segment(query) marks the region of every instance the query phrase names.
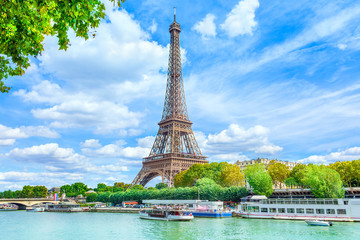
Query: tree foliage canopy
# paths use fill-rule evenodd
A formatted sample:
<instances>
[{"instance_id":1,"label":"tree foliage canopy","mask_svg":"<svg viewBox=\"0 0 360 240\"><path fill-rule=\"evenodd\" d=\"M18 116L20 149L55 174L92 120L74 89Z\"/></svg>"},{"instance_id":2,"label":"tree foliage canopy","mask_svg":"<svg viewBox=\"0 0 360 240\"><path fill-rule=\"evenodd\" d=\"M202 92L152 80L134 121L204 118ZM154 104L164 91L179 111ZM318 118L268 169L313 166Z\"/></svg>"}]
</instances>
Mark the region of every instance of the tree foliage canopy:
<instances>
[{"instance_id":1,"label":"tree foliage canopy","mask_svg":"<svg viewBox=\"0 0 360 240\"><path fill-rule=\"evenodd\" d=\"M264 165L256 164L252 165L248 165L244 171L246 178L247 181L251 187L252 187L255 194L269 196L272 194L273 190L272 185L273 187L272 179L269 174L266 170Z\"/></svg>"},{"instance_id":2,"label":"tree foliage canopy","mask_svg":"<svg viewBox=\"0 0 360 240\"><path fill-rule=\"evenodd\" d=\"M282 163L276 162L273 159L267 167L267 170L272 180L275 185L278 185L283 182L289 177L290 173L289 167Z\"/></svg>"},{"instance_id":3,"label":"tree foliage canopy","mask_svg":"<svg viewBox=\"0 0 360 240\"><path fill-rule=\"evenodd\" d=\"M236 186L244 186L244 182L245 178L244 175L240 170L239 166L235 164L230 164L226 162L222 162L218 163L214 162L209 164L196 164L192 165L189 169L181 172L175 176L174 183L175 187L190 187L194 185L199 179L206 178L213 180L216 183L223 187Z\"/></svg>"},{"instance_id":4,"label":"tree foliage canopy","mask_svg":"<svg viewBox=\"0 0 360 240\"><path fill-rule=\"evenodd\" d=\"M317 166L319 165L308 165L306 168L304 177L303 182L308 186L309 186L311 190L315 197L320 198L342 198L345 196L345 192L342 181L341 182L340 174L334 170L327 167L323 165Z\"/></svg>"},{"instance_id":5,"label":"tree foliage canopy","mask_svg":"<svg viewBox=\"0 0 360 240\"><path fill-rule=\"evenodd\" d=\"M76 36L88 39L90 35L89 30L97 27L102 19L105 17L105 7L101 0L78 0L74 1L42 0L30 0L26 1L18 0L1 0L0 25L0 92L9 92L9 87L4 85L3 79L12 76L23 75L26 69L30 66L29 57L36 57L41 54L44 49L43 43L45 36L49 35L58 37L59 49L66 50L70 44L68 35L68 31L71 29L75 32ZM119 5L126 0L109 0L112 2Z\"/></svg>"},{"instance_id":6,"label":"tree foliage canopy","mask_svg":"<svg viewBox=\"0 0 360 240\"><path fill-rule=\"evenodd\" d=\"M360 186L360 158L359 160L347 161L336 162L332 164L329 165L330 168L336 171L340 174L341 179L346 187L359 186Z\"/></svg>"}]
</instances>

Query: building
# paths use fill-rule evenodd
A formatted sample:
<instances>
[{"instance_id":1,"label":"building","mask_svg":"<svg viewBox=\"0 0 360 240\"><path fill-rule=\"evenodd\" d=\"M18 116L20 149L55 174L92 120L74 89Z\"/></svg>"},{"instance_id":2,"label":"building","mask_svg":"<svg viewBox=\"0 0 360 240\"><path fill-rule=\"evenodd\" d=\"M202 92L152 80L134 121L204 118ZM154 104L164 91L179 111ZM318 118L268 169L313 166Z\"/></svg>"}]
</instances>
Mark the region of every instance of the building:
<instances>
[{"instance_id":1,"label":"building","mask_svg":"<svg viewBox=\"0 0 360 240\"><path fill-rule=\"evenodd\" d=\"M261 164L265 164L263 165L268 166L273 159L276 163L281 163L287 166L291 170L298 164L297 162L293 162L283 161L275 159L259 158L255 160L254 159L252 160L238 161L234 163L241 167L239 168L242 170L244 170L247 166L257 164L255 163Z\"/></svg>"},{"instance_id":2,"label":"building","mask_svg":"<svg viewBox=\"0 0 360 240\"><path fill-rule=\"evenodd\" d=\"M60 187L54 187L48 190L48 194L59 193L60 193Z\"/></svg>"}]
</instances>

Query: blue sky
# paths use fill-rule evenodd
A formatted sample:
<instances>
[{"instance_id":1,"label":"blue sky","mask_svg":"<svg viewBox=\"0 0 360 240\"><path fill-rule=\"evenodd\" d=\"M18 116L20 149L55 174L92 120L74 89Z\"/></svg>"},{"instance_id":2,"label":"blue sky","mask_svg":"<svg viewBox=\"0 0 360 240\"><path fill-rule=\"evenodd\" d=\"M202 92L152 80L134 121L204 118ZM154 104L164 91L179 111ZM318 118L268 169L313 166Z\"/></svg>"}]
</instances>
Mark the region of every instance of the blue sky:
<instances>
[{"instance_id":1,"label":"blue sky","mask_svg":"<svg viewBox=\"0 0 360 240\"><path fill-rule=\"evenodd\" d=\"M81 181L94 188L98 182L112 184L118 181L131 182L141 168L142 157L148 156L161 118L165 91L169 37L168 29L173 19L173 7L177 6L177 20L182 26L181 39L184 84L189 115L197 140L204 155L208 156L210 161L225 161L232 162L261 157L292 161L323 163L360 158L360 3L356 1L263 1L259 0L199 1L129 1L120 10L107 3L107 17L96 31L96 37L87 41L77 38L71 33L71 47L66 51L59 51L56 38L45 38L45 52L39 58L31 60L31 66L23 77L5 80L12 89L9 94L0 94L0 190L21 188L26 184L52 187ZM154 179L150 185L160 180Z\"/></svg>"}]
</instances>

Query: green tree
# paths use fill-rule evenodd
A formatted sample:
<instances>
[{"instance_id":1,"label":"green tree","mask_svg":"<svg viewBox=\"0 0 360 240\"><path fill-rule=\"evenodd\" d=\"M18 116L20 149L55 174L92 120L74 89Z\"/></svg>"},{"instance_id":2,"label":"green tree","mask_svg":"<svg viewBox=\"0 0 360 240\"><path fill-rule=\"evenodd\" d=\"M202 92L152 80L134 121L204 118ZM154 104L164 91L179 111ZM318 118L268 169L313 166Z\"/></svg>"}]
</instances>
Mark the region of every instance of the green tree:
<instances>
[{"instance_id":1,"label":"green tree","mask_svg":"<svg viewBox=\"0 0 360 240\"><path fill-rule=\"evenodd\" d=\"M97 193L91 193L87 195L86 198L86 202L95 202L97 198Z\"/></svg>"},{"instance_id":2,"label":"green tree","mask_svg":"<svg viewBox=\"0 0 360 240\"><path fill-rule=\"evenodd\" d=\"M73 189L71 185L64 185L60 187L60 192L61 194L64 193L67 195L65 196L71 197L75 195L75 192L74 194Z\"/></svg>"},{"instance_id":3,"label":"green tree","mask_svg":"<svg viewBox=\"0 0 360 240\"><path fill-rule=\"evenodd\" d=\"M291 188L295 186L298 186L299 185L295 178L294 177L290 177L286 179L285 180L284 182L287 187L291 187Z\"/></svg>"},{"instance_id":4,"label":"green tree","mask_svg":"<svg viewBox=\"0 0 360 240\"><path fill-rule=\"evenodd\" d=\"M104 10L105 10L104 4L99 0L78 0L74 1L42 0L21 1L15 0L1 0L0 28L0 92L9 92L9 87L4 85L3 79L12 76L23 75L26 69L30 66L29 57L36 57L41 54L44 49L43 42L46 35L57 36L58 40L59 49L66 50L70 44L68 36L68 30L73 29L77 37L88 39L90 34L90 29L96 28L105 16ZM117 2L119 7L124 0L109 0L112 2Z\"/></svg>"},{"instance_id":5,"label":"green tree","mask_svg":"<svg viewBox=\"0 0 360 240\"><path fill-rule=\"evenodd\" d=\"M144 190L145 188L141 185L135 185L131 187L127 190L133 191L134 190Z\"/></svg>"},{"instance_id":6,"label":"green tree","mask_svg":"<svg viewBox=\"0 0 360 240\"><path fill-rule=\"evenodd\" d=\"M252 165L249 165L244 171L246 179L250 186L252 187L255 194L269 196L272 194L273 190L272 185L273 185L272 180L268 172L266 172L265 167L264 165L256 164Z\"/></svg>"},{"instance_id":7,"label":"green tree","mask_svg":"<svg viewBox=\"0 0 360 240\"><path fill-rule=\"evenodd\" d=\"M156 184L155 188L158 189L168 188L168 185L165 183L161 183L163 182Z\"/></svg>"},{"instance_id":8,"label":"green tree","mask_svg":"<svg viewBox=\"0 0 360 240\"><path fill-rule=\"evenodd\" d=\"M303 164L297 164L291 171L289 177L293 177L298 185L297 186L305 187L304 186L303 179L305 174L305 170L307 165Z\"/></svg>"},{"instance_id":9,"label":"green tree","mask_svg":"<svg viewBox=\"0 0 360 240\"><path fill-rule=\"evenodd\" d=\"M48 189L44 186L37 186L33 187L33 189L34 197L39 198L43 198L47 197Z\"/></svg>"},{"instance_id":10,"label":"green tree","mask_svg":"<svg viewBox=\"0 0 360 240\"><path fill-rule=\"evenodd\" d=\"M323 165L320 166L316 165L308 165L306 168L305 175L303 181L306 185L310 187L311 190L315 197L320 198L344 198L345 192L339 173L334 170L327 167Z\"/></svg>"},{"instance_id":11,"label":"green tree","mask_svg":"<svg viewBox=\"0 0 360 240\"><path fill-rule=\"evenodd\" d=\"M24 198L33 198L34 196L34 194L33 187L28 185L25 185L22 190L21 193L21 197Z\"/></svg>"},{"instance_id":12,"label":"green tree","mask_svg":"<svg viewBox=\"0 0 360 240\"><path fill-rule=\"evenodd\" d=\"M76 196L82 194L80 195L85 195L85 192L89 190L88 189L87 185L83 184L85 183L78 182L71 185L71 186L73 190L73 191Z\"/></svg>"},{"instance_id":13,"label":"green tree","mask_svg":"<svg viewBox=\"0 0 360 240\"><path fill-rule=\"evenodd\" d=\"M336 171L340 174L341 179L346 187L360 186L360 160L355 160L351 161L339 161L329 165L330 168Z\"/></svg>"},{"instance_id":14,"label":"green tree","mask_svg":"<svg viewBox=\"0 0 360 240\"><path fill-rule=\"evenodd\" d=\"M100 192L105 192L106 190L106 186L107 188L106 184L102 183L98 183L97 186L98 187L94 190L99 193Z\"/></svg>"},{"instance_id":15,"label":"green tree","mask_svg":"<svg viewBox=\"0 0 360 240\"><path fill-rule=\"evenodd\" d=\"M245 184L245 177L241 170L239 166L235 164L230 164L226 163L225 167L220 170L222 171L219 171L217 179L218 180L217 183L224 187L237 186L244 186Z\"/></svg>"},{"instance_id":16,"label":"green tree","mask_svg":"<svg viewBox=\"0 0 360 240\"><path fill-rule=\"evenodd\" d=\"M288 178L290 174L290 170L289 169L286 165L282 163L276 162L273 159L268 166L267 169L267 170L272 180L276 187L280 187L283 182Z\"/></svg>"}]
</instances>

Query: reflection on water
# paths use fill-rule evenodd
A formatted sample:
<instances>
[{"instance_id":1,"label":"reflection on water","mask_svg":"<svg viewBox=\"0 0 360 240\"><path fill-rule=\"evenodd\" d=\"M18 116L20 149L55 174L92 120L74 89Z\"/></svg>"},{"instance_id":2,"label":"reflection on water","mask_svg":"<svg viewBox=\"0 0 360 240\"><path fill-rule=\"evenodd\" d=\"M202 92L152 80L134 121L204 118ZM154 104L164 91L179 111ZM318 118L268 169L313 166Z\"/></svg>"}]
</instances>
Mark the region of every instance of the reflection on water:
<instances>
[{"instance_id":1,"label":"reflection on water","mask_svg":"<svg viewBox=\"0 0 360 240\"><path fill-rule=\"evenodd\" d=\"M93 239L100 240L104 239L108 240L117 239L121 240L142 239L179 239L183 240L194 239L240 239L244 240L251 239L274 239L278 240L285 239L317 240L340 239L358 239L360 235L360 223L334 223L334 227L315 227L307 226L304 221L265 220L233 218L215 219L196 218L190 222L170 222L139 219L137 214L106 213L51 213L47 212L43 213L17 211L15 212L0 212L0 239L5 240L9 239L14 240L69 239Z\"/></svg>"}]
</instances>

